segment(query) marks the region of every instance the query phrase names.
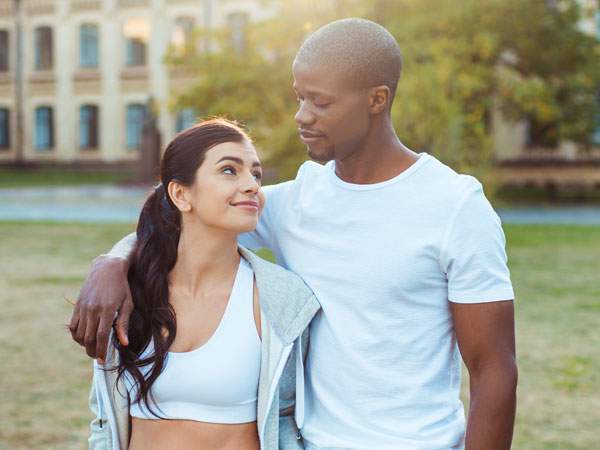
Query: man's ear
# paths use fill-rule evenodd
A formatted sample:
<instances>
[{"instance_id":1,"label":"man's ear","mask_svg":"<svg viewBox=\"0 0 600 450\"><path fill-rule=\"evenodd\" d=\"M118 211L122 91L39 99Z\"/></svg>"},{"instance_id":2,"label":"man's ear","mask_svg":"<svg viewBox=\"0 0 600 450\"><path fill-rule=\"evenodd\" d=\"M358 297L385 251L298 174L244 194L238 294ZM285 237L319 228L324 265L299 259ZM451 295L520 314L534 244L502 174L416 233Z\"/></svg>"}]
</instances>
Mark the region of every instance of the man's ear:
<instances>
[{"instance_id":1,"label":"man's ear","mask_svg":"<svg viewBox=\"0 0 600 450\"><path fill-rule=\"evenodd\" d=\"M391 92L388 86L384 85L374 87L369 90L369 107L371 114L379 114L385 111L389 110L389 106L391 99Z\"/></svg>"},{"instance_id":2,"label":"man's ear","mask_svg":"<svg viewBox=\"0 0 600 450\"><path fill-rule=\"evenodd\" d=\"M167 194L180 212L187 212L191 211L192 207L191 203L188 197L188 190L184 186L179 183L175 181L170 181L167 188L168 192Z\"/></svg>"}]
</instances>

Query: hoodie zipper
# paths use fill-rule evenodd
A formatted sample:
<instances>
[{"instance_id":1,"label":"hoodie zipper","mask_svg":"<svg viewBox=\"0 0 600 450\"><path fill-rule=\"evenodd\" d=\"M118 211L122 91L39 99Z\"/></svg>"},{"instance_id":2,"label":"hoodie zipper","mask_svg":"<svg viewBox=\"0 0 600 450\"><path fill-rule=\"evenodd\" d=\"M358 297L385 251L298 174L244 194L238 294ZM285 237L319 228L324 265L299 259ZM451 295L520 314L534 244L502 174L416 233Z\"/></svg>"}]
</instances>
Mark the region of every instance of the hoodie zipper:
<instances>
[{"instance_id":1,"label":"hoodie zipper","mask_svg":"<svg viewBox=\"0 0 600 450\"><path fill-rule=\"evenodd\" d=\"M101 429L102 427L102 413L104 408L106 411L107 421L111 431L110 435L112 447L113 450L118 450L120 447L119 438L117 434L117 429L114 422L113 412L110 407L111 403L106 380L106 375L101 365L94 361L94 370L96 370L96 375L98 375L98 383L97 388L99 392L98 398ZM103 408L104 404L108 407Z\"/></svg>"},{"instance_id":2,"label":"hoodie zipper","mask_svg":"<svg viewBox=\"0 0 600 450\"><path fill-rule=\"evenodd\" d=\"M275 390L277 389L282 373L290 353L291 353L294 343L286 345L283 349L274 374L273 379L270 385L267 400L265 413L266 415L260 430L259 436L261 442L264 442L264 434L268 416L272 404L274 399Z\"/></svg>"},{"instance_id":3,"label":"hoodie zipper","mask_svg":"<svg viewBox=\"0 0 600 450\"><path fill-rule=\"evenodd\" d=\"M302 345L302 334L297 339L295 344L296 346L296 362L295 360L296 377L295 416L296 424L298 428L297 439L301 439L301 430L303 426L305 411L305 406L304 404L305 400L304 367Z\"/></svg>"}]
</instances>

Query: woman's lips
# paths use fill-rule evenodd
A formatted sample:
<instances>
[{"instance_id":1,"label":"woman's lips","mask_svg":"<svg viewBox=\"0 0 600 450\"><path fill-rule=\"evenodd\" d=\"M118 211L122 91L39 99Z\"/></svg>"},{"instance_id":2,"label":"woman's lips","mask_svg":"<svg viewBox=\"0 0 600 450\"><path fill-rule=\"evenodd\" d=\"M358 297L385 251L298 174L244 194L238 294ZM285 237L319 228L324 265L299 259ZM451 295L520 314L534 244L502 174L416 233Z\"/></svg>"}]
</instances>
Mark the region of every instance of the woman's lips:
<instances>
[{"instance_id":1,"label":"woman's lips","mask_svg":"<svg viewBox=\"0 0 600 450\"><path fill-rule=\"evenodd\" d=\"M237 202L232 205L248 211L255 212L259 210L259 204L258 202L250 201L244 201L240 202Z\"/></svg>"}]
</instances>

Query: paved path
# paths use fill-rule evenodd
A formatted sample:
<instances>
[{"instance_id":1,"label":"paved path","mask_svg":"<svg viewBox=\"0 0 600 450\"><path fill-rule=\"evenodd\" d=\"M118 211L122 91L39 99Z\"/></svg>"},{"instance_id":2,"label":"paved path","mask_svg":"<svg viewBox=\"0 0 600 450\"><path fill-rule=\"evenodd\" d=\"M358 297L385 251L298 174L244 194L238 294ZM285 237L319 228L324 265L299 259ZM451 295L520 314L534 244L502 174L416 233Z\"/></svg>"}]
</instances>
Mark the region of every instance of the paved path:
<instances>
[{"instance_id":1,"label":"paved path","mask_svg":"<svg viewBox=\"0 0 600 450\"><path fill-rule=\"evenodd\" d=\"M151 188L140 188L105 186L78 186L76 187L59 187L12 189L0 189L0 220L45 221L63 222L130 223L137 221L140 209ZM515 224L563 224L600 225L600 206L555 206L553 207L523 207L504 209L498 211L504 223Z\"/></svg>"},{"instance_id":2,"label":"paved path","mask_svg":"<svg viewBox=\"0 0 600 450\"><path fill-rule=\"evenodd\" d=\"M150 189L106 186L79 186L77 187L57 187L13 189L0 189L0 220L46 221L67 222L107 222L128 223L137 221L141 206Z\"/></svg>"}]
</instances>

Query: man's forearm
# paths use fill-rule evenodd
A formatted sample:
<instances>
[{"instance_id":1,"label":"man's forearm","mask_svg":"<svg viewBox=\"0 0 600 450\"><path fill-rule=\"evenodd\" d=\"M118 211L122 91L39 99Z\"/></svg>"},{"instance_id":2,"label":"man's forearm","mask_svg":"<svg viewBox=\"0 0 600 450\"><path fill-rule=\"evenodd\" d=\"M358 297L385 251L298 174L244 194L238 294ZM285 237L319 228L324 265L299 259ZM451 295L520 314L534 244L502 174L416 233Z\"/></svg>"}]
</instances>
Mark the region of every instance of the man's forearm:
<instances>
[{"instance_id":1,"label":"man's forearm","mask_svg":"<svg viewBox=\"0 0 600 450\"><path fill-rule=\"evenodd\" d=\"M135 233L131 233L123 238L114 245L110 251L110 252L103 256L122 258L129 260L130 257L137 238Z\"/></svg>"},{"instance_id":2,"label":"man's forearm","mask_svg":"<svg viewBox=\"0 0 600 450\"><path fill-rule=\"evenodd\" d=\"M482 369L475 373L471 374L470 383L470 403L466 437L466 450L507 450L511 448L516 406L517 367L513 363L499 368L492 368Z\"/></svg>"}]
</instances>

